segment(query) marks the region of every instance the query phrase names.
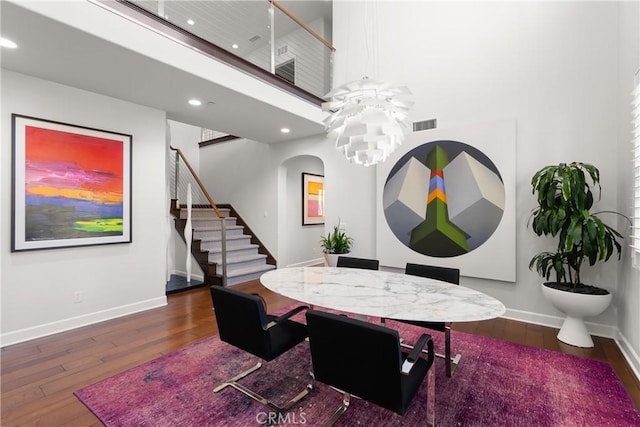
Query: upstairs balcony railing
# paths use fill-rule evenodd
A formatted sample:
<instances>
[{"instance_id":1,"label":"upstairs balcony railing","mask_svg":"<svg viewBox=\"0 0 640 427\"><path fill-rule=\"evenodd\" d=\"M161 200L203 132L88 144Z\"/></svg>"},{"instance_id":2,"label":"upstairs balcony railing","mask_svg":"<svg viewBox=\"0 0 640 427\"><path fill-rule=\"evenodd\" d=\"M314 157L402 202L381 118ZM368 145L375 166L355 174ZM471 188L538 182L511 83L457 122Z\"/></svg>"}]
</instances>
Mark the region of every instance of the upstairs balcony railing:
<instances>
[{"instance_id":1,"label":"upstairs balcony railing","mask_svg":"<svg viewBox=\"0 0 640 427\"><path fill-rule=\"evenodd\" d=\"M205 0L193 1L171 0L91 0L106 7L195 48L241 70L249 73L318 105L322 102L324 95L330 91L332 84L333 54L335 50L331 44L331 20L330 9L323 11L330 3L326 3L318 10L317 5L324 2L292 2L279 2L275 0ZM307 23L286 7L282 3L298 8L313 5L315 12Z\"/></svg>"}]
</instances>

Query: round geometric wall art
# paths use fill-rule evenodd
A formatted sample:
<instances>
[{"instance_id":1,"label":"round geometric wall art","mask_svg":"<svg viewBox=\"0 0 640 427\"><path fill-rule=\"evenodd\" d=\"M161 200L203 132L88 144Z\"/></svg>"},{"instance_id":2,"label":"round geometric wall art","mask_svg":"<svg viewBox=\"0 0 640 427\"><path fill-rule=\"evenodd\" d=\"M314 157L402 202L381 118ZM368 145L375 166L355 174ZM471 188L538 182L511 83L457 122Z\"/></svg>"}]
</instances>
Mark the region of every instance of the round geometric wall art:
<instances>
[{"instance_id":1,"label":"round geometric wall art","mask_svg":"<svg viewBox=\"0 0 640 427\"><path fill-rule=\"evenodd\" d=\"M385 183L383 194L383 206L386 222L395 236L406 246L419 253L433 257L453 257L463 255L479 247L491 237L501 221L505 206L505 189L500 173L492 161L483 153L470 145L455 141L435 141L418 146L404 155L392 168Z\"/></svg>"}]
</instances>

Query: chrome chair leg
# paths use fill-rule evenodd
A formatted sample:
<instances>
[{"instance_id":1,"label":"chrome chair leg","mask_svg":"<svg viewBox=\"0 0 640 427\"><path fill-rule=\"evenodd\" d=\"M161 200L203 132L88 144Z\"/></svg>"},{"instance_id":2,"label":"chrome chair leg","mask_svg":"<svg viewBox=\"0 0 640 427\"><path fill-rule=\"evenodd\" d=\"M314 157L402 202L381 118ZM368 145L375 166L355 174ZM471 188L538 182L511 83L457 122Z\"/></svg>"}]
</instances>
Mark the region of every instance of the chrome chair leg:
<instances>
[{"instance_id":1,"label":"chrome chair leg","mask_svg":"<svg viewBox=\"0 0 640 427\"><path fill-rule=\"evenodd\" d=\"M326 427L330 427L334 425L338 420L347 410L349 406L350 402L351 395L348 393L344 393L343 396L342 404L335 412L331 417L324 425Z\"/></svg>"},{"instance_id":2,"label":"chrome chair leg","mask_svg":"<svg viewBox=\"0 0 640 427\"><path fill-rule=\"evenodd\" d=\"M312 391L313 385L309 384L300 392L282 406L280 406L267 399L255 392L240 384L237 381L246 377L257 370L262 366L262 362L260 360L257 364L214 388L214 393L217 393L227 387L231 387L241 392L254 400L271 409L272 411L280 413L285 412L288 410Z\"/></svg>"},{"instance_id":3,"label":"chrome chair leg","mask_svg":"<svg viewBox=\"0 0 640 427\"><path fill-rule=\"evenodd\" d=\"M312 391L313 387L310 383L297 395L282 406L278 405L240 384L235 382L227 384L228 385L244 394L275 412L279 413L283 413L287 411Z\"/></svg>"},{"instance_id":4,"label":"chrome chair leg","mask_svg":"<svg viewBox=\"0 0 640 427\"><path fill-rule=\"evenodd\" d=\"M223 383L214 388L214 393L218 392L235 382L249 375L257 370L262 366L262 362L260 360L256 365L244 371Z\"/></svg>"}]
</instances>

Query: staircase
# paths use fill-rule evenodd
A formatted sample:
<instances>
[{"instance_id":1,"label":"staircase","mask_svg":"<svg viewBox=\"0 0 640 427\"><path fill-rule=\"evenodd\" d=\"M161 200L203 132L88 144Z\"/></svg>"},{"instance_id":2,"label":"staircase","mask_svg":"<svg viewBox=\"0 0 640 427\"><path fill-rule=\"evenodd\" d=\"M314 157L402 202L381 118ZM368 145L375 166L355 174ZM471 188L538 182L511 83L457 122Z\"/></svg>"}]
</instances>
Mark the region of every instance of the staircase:
<instances>
[{"instance_id":1,"label":"staircase","mask_svg":"<svg viewBox=\"0 0 640 427\"><path fill-rule=\"evenodd\" d=\"M221 223L224 219L226 230L227 271L227 286L259 278L263 273L276 268L276 262L274 258L230 205L217 205L220 212L224 218L220 218L216 214L211 207L197 206L192 207L192 227L193 231L192 248L192 254L204 272L204 281L206 285L223 285L222 276L222 250ZM171 211L175 218L175 227L184 241L184 229L187 217L187 211L186 207L177 208L175 200L172 200Z\"/></svg>"}]
</instances>

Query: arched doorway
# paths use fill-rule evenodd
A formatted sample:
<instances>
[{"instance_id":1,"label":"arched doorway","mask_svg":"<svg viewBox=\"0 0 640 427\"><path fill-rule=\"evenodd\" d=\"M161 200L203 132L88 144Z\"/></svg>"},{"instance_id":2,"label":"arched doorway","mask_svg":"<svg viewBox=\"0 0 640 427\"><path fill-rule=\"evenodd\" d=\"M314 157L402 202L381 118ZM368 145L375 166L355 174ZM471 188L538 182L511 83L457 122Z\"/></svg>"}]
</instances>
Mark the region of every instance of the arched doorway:
<instances>
[{"instance_id":1,"label":"arched doorway","mask_svg":"<svg viewBox=\"0 0 640 427\"><path fill-rule=\"evenodd\" d=\"M285 267L295 265L310 265L322 261L322 254L319 241L324 232L324 224L310 225L302 225L302 173L308 173L318 175L324 175L324 163L319 157L310 155L299 155L283 161L278 170L278 267Z\"/></svg>"}]
</instances>

